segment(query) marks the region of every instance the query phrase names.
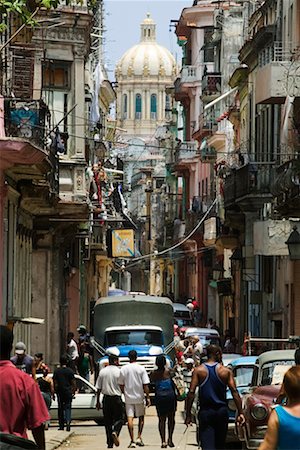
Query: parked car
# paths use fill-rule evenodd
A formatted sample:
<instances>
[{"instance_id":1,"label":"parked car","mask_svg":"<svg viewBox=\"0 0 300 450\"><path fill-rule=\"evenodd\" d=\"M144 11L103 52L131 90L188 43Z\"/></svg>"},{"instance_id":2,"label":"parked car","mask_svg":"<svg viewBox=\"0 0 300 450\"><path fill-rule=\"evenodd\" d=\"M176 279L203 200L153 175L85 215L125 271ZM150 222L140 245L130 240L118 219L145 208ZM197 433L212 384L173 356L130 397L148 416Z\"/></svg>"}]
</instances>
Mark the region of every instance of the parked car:
<instances>
[{"instance_id":1,"label":"parked car","mask_svg":"<svg viewBox=\"0 0 300 450\"><path fill-rule=\"evenodd\" d=\"M193 326L193 322L191 318L190 310L183 304L179 303L173 303L174 318L174 322L178 325L181 331L185 331L187 327Z\"/></svg>"},{"instance_id":2,"label":"parked car","mask_svg":"<svg viewBox=\"0 0 300 450\"><path fill-rule=\"evenodd\" d=\"M103 411L101 406L99 412L96 408L96 397L97 389L89 382L80 376L75 374L77 389L75 396L72 402L72 420L93 420L99 424L103 422ZM50 410L50 415L52 420L58 420L58 409L57 396L56 399L52 402ZM49 372L49 377L53 377L53 374ZM41 377L42 375L38 373L37 377ZM101 404L102 397L101 394L100 399Z\"/></svg>"},{"instance_id":3,"label":"parked car","mask_svg":"<svg viewBox=\"0 0 300 450\"><path fill-rule=\"evenodd\" d=\"M248 391L250 386L257 358L257 356L245 356L243 357L239 357L230 361L226 366L232 370L238 392L242 398L244 393ZM229 422L227 438L227 442L235 442L239 440L237 436L235 424L236 412L236 406L231 393L230 389L227 389L226 395L229 413ZM223 354L223 358L224 356L227 354Z\"/></svg>"},{"instance_id":4,"label":"parked car","mask_svg":"<svg viewBox=\"0 0 300 450\"><path fill-rule=\"evenodd\" d=\"M246 422L245 426L241 427L237 426L238 435L239 439L244 442L244 447L250 450L257 449L263 440L267 428L267 424L272 408L276 407L274 401L278 396L283 379L284 374L291 366L295 364L294 358L295 350L274 350L263 353L257 357L252 377L251 384L248 390L244 395L242 400L243 406L243 411L245 416Z\"/></svg>"},{"instance_id":5,"label":"parked car","mask_svg":"<svg viewBox=\"0 0 300 450\"><path fill-rule=\"evenodd\" d=\"M224 366L230 366L231 363L236 360L242 357L242 355L241 354L231 353L222 353L222 361Z\"/></svg>"}]
</instances>

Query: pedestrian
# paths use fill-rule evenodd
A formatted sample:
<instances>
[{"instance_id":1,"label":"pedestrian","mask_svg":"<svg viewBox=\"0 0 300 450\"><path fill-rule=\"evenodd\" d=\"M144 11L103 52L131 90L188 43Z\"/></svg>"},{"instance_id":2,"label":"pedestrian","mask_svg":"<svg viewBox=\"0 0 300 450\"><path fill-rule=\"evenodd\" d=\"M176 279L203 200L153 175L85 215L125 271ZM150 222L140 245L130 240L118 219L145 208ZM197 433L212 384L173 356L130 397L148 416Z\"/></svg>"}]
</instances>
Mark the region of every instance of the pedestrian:
<instances>
[{"instance_id":1,"label":"pedestrian","mask_svg":"<svg viewBox=\"0 0 300 450\"><path fill-rule=\"evenodd\" d=\"M17 436L19 438L27 439L26 429L31 429L35 441L38 449L45 450L45 445L44 424L49 418L49 414L38 386L34 379L27 374L22 370L18 370L10 360L10 354L12 349L13 337L12 331L4 325L0 325L0 377L1 381L0 386L0 415L1 433ZM1 436L1 449L10 449L15 448L11 445L4 443L5 437Z\"/></svg>"},{"instance_id":2,"label":"pedestrian","mask_svg":"<svg viewBox=\"0 0 300 450\"><path fill-rule=\"evenodd\" d=\"M298 365L289 369L285 374L283 381L283 386L287 399L287 406L278 405L271 413L269 418L267 431L264 440L258 450L299 450L300 446L300 366Z\"/></svg>"},{"instance_id":3,"label":"pedestrian","mask_svg":"<svg viewBox=\"0 0 300 450\"><path fill-rule=\"evenodd\" d=\"M67 335L67 353L69 357L69 367L75 372L73 373L77 373L77 365L79 354L77 344L75 340L74 339L74 333L70 331Z\"/></svg>"},{"instance_id":4,"label":"pedestrian","mask_svg":"<svg viewBox=\"0 0 300 450\"><path fill-rule=\"evenodd\" d=\"M124 406L121 397L122 393L119 384L120 370L118 357L114 355L109 355L109 365L102 369L100 372L96 382L97 394L97 402L96 406L99 411L100 407L100 393L103 393L103 411L107 442L107 448L113 448L113 444L120 446L119 436L123 425Z\"/></svg>"},{"instance_id":5,"label":"pedestrian","mask_svg":"<svg viewBox=\"0 0 300 450\"><path fill-rule=\"evenodd\" d=\"M137 353L134 349L128 352L129 364L125 365L121 368L119 382L121 389L125 396L125 404L127 419L128 429L131 441L130 440L129 448L134 448L137 446L144 446L142 438L142 433L144 425L145 407L145 394L146 396L146 406L150 406L149 387L150 380L146 371L145 368L137 363ZM134 439L133 421L134 417L138 418L138 434L136 442Z\"/></svg>"},{"instance_id":6,"label":"pedestrian","mask_svg":"<svg viewBox=\"0 0 300 450\"><path fill-rule=\"evenodd\" d=\"M31 375L33 370L33 363L34 365L33 359L30 355L26 354L26 345L22 342L17 342L15 346L15 354L16 355L11 358L11 362L19 369L26 373Z\"/></svg>"},{"instance_id":7,"label":"pedestrian","mask_svg":"<svg viewBox=\"0 0 300 450\"><path fill-rule=\"evenodd\" d=\"M166 359L164 355L160 355L156 357L156 363L157 369L150 374L150 379L155 385L155 404L159 421L159 425L158 426L161 439L161 448L174 447L173 438L173 434L175 426L175 415L177 403L174 385L172 382L170 370L166 366ZM166 425L168 421L168 440L166 440Z\"/></svg>"},{"instance_id":8,"label":"pedestrian","mask_svg":"<svg viewBox=\"0 0 300 450\"><path fill-rule=\"evenodd\" d=\"M58 406L58 410L59 430L63 430L66 423L66 430L70 432L71 420L71 411L72 399L74 398L76 389L76 383L74 373L71 368L67 367L68 359L68 355L63 355L60 359L60 367L55 369L53 376L54 386L55 392L57 395Z\"/></svg>"},{"instance_id":9,"label":"pedestrian","mask_svg":"<svg viewBox=\"0 0 300 450\"><path fill-rule=\"evenodd\" d=\"M81 376L88 381L90 381L90 374L93 374L93 361L91 356L88 350L88 346L86 342L82 342L80 346L80 349L78 361L78 372L80 376Z\"/></svg>"},{"instance_id":10,"label":"pedestrian","mask_svg":"<svg viewBox=\"0 0 300 450\"><path fill-rule=\"evenodd\" d=\"M43 353L35 353L33 360L32 375L35 379L36 378L36 374L43 374L44 369L48 367L47 366L44 362L43 359Z\"/></svg>"},{"instance_id":11,"label":"pedestrian","mask_svg":"<svg viewBox=\"0 0 300 450\"><path fill-rule=\"evenodd\" d=\"M213 328L213 324L214 322L212 318L210 318L209 317L208 322L206 325L207 328L212 329Z\"/></svg>"},{"instance_id":12,"label":"pedestrian","mask_svg":"<svg viewBox=\"0 0 300 450\"><path fill-rule=\"evenodd\" d=\"M206 450L225 449L226 436L228 427L228 408L226 398L226 388L229 387L236 405L238 413L237 421L242 425L246 422L242 412L242 405L240 397L236 387L232 371L222 365L222 352L220 347L215 345L209 345L207 348L207 362L195 368L193 373L187 402L185 422L188 426L191 422L191 409L197 386L199 387L199 411L198 416L200 425L199 430L201 446L202 450Z\"/></svg>"},{"instance_id":13,"label":"pedestrian","mask_svg":"<svg viewBox=\"0 0 300 450\"><path fill-rule=\"evenodd\" d=\"M297 348L295 352L295 357L294 355L295 360L295 364L298 365L300 365L300 348Z\"/></svg>"},{"instance_id":14,"label":"pedestrian","mask_svg":"<svg viewBox=\"0 0 300 450\"><path fill-rule=\"evenodd\" d=\"M187 395L188 394L190 387L191 382L195 363L193 358L187 358L188 359L185 359L183 368L182 369L182 373L185 387L185 391Z\"/></svg>"},{"instance_id":15,"label":"pedestrian","mask_svg":"<svg viewBox=\"0 0 300 450\"><path fill-rule=\"evenodd\" d=\"M55 400L54 386L52 378L48 376L49 372L49 368L45 365L43 369L42 376L37 378L37 382L48 410L49 411L51 406L52 400ZM48 429L50 421L47 421L45 425L45 429Z\"/></svg>"},{"instance_id":16,"label":"pedestrian","mask_svg":"<svg viewBox=\"0 0 300 450\"><path fill-rule=\"evenodd\" d=\"M79 344L79 345L83 342L89 343L90 341L90 335L87 331L86 327L84 325L80 325L77 329L77 331L79 335L79 340L78 338Z\"/></svg>"}]
</instances>

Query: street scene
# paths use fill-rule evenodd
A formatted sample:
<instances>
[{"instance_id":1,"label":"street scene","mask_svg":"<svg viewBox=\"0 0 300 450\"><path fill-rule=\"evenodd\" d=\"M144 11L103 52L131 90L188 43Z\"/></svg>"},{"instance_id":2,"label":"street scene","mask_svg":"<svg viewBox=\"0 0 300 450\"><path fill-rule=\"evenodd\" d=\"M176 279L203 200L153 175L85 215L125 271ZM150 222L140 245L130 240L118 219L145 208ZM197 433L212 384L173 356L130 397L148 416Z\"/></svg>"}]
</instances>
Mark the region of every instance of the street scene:
<instances>
[{"instance_id":1,"label":"street scene","mask_svg":"<svg viewBox=\"0 0 300 450\"><path fill-rule=\"evenodd\" d=\"M0 0L0 449L15 450L19 448L53 449L162 448L216 450L300 450L300 132L300 0Z\"/></svg>"}]
</instances>

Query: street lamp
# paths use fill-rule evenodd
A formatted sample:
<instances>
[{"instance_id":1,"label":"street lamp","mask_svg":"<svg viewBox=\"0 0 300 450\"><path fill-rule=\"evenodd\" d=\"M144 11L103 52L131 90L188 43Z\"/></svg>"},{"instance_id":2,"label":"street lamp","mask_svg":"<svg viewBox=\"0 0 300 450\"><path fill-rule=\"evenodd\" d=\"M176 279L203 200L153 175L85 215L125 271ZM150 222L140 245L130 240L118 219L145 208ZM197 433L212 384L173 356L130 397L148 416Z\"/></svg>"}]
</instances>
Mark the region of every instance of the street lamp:
<instances>
[{"instance_id":1,"label":"street lamp","mask_svg":"<svg viewBox=\"0 0 300 450\"><path fill-rule=\"evenodd\" d=\"M292 231L286 243L288 247L290 258L292 260L300 260L300 235L298 231L296 226L294 226Z\"/></svg>"}]
</instances>

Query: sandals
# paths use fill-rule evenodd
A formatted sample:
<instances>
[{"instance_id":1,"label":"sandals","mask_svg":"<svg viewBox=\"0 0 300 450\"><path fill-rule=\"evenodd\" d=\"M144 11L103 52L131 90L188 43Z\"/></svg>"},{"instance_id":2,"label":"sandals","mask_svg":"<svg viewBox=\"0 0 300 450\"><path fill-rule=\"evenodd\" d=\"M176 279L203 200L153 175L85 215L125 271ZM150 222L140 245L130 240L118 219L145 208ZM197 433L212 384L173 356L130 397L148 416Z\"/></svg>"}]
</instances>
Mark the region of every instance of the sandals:
<instances>
[{"instance_id":1,"label":"sandals","mask_svg":"<svg viewBox=\"0 0 300 450\"><path fill-rule=\"evenodd\" d=\"M167 448L167 443L162 443L161 448Z\"/></svg>"}]
</instances>

